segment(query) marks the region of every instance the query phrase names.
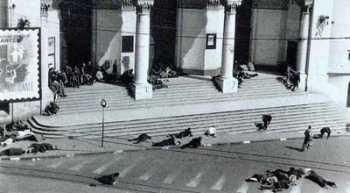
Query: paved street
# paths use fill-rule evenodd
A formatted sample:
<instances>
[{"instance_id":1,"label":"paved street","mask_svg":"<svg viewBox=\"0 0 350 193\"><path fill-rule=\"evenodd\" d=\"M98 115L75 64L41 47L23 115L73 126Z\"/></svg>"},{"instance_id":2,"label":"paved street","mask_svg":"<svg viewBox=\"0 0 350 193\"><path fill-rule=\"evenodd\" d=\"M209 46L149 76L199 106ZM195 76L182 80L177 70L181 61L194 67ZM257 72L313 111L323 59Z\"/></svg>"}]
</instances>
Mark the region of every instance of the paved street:
<instances>
[{"instance_id":1,"label":"paved street","mask_svg":"<svg viewBox=\"0 0 350 193\"><path fill-rule=\"evenodd\" d=\"M7 162L1 161L1 173L9 173L45 178L51 183L38 183L50 186L60 186L68 182L52 181L48 179L57 179L71 182L77 192L87 192L102 188L99 192L110 192L109 188L99 186L87 188L88 184L95 183L94 177L120 171L120 182L114 187L122 189L139 190L143 192L221 192L253 193L259 192L257 184L245 183L244 179L256 173L262 173L268 169L286 169L290 166L312 168L324 177L337 183L338 189L323 189L306 179L300 180L298 185L285 192L296 193L300 192L315 193L323 192L350 193L350 153L345 153L350 144L349 137L336 137L328 140L314 140L312 149L307 152L296 151L301 145L302 140L260 142L251 144L233 145L227 145L184 150L179 149L138 151L95 156L91 156L40 160L35 162L29 161ZM12 183L1 183L2 189L11 192L24 192L18 188L23 187L23 183L28 182L26 177L17 178L12 176L11 178L2 178L3 182L8 181ZM22 184L22 186L13 186L14 183ZM53 190L49 192L61 192L61 190ZM29 178L30 182L36 178Z\"/></svg>"}]
</instances>

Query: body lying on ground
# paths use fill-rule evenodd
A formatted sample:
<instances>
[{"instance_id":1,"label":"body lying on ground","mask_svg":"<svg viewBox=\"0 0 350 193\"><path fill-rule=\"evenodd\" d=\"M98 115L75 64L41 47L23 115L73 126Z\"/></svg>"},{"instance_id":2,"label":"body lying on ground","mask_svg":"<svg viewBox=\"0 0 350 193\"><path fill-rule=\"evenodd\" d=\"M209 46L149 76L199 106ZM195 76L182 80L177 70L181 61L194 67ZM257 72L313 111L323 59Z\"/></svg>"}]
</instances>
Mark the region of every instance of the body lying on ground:
<instances>
[{"instance_id":1,"label":"body lying on ground","mask_svg":"<svg viewBox=\"0 0 350 193\"><path fill-rule=\"evenodd\" d=\"M151 136L150 136L145 133L144 133L140 135L139 136L133 139L129 139L128 141L134 141L134 144L138 144L139 143L144 142L151 139Z\"/></svg>"},{"instance_id":2,"label":"body lying on ground","mask_svg":"<svg viewBox=\"0 0 350 193\"><path fill-rule=\"evenodd\" d=\"M169 138L159 142L154 143L151 145L157 147L172 146L176 145L174 136L170 136Z\"/></svg>"},{"instance_id":3,"label":"body lying on ground","mask_svg":"<svg viewBox=\"0 0 350 193\"><path fill-rule=\"evenodd\" d=\"M175 138L179 138L179 139L187 137L191 137L193 136L191 130L191 128L189 128L185 130L175 134L170 134L169 136L171 135L175 137Z\"/></svg>"},{"instance_id":4,"label":"body lying on ground","mask_svg":"<svg viewBox=\"0 0 350 193\"><path fill-rule=\"evenodd\" d=\"M197 148L201 146L202 145L201 142L202 138L201 137L197 137L197 138L192 139L190 142L182 146L181 145L181 149L188 148Z\"/></svg>"}]
</instances>

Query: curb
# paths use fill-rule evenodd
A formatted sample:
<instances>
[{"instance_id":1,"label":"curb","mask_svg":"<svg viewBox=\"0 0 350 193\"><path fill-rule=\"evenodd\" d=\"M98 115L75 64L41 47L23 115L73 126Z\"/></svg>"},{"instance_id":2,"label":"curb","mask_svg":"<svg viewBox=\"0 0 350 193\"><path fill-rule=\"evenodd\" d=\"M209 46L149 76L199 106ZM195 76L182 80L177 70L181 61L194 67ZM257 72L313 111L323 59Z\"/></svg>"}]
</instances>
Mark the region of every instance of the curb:
<instances>
[{"instance_id":1,"label":"curb","mask_svg":"<svg viewBox=\"0 0 350 193\"><path fill-rule=\"evenodd\" d=\"M104 154L118 154L130 152L146 151L151 150L166 150L174 148L175 147L171 147L167 146L168 147L142 147L135 149L128 149L112 150L96 152L76 153L61 154L59 155L38 156L18 157L6 157L0 158L0 161L26 161L30 160L33 161L37 161L43 159L54 159L59 158L81 156L101 155ZM237 145L244 144L246 145L254 143L265 142L270 142L277 141L284 142L290 140L300 139L304 137L301 136L297 137L291 137L289 138L285 137L274 139L249 140L234 142L207 144L203 145L206 147L229 145ZM350 137L350 133L344 132L342 133L337 133L334 135L331 136L333 137Z\"/></svg>"}]
</instances>

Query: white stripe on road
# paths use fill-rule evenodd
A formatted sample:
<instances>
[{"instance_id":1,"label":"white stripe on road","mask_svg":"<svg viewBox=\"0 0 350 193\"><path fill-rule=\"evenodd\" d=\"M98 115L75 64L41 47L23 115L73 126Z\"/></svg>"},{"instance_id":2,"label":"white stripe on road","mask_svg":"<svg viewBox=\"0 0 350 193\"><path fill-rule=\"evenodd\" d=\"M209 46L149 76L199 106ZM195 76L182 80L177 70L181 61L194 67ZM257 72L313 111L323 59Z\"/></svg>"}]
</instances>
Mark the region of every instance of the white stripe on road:
<instances>
[{"instance_id":1,"label":"white stripe on road","mask_svg":"<svg viewBox=\"0 0 350 193\"><path fill-rule=\"evenodd\" d=\"M61 165L63 165L61 164L65 161L62 159L60 159L60 160L52 164L47 166L47 167L52 168L54 169L59 167Z\"/></svg>"},{"instance_id":2,"label":"white stripe on road","mask_svg":"<svg viewBox=\"0 0 350 193\"><path fill-rule=\"evenodd\" d=\"M79 171L87 164L92 160L85 160L87 161L82 161L84 162L77 164L79 165L72 166L74 167L69 168L69 170L75 171Z\"/></svg>"},{"instance_id":3,"label":"white stripe on road","mask_svg":"<svg viewBox=\"0 0 350 193\"><path fill-rule=\"evenodd\" d=\"M200 182L203 175L203 173L201 172L199 173L192 179L191 180L187 185L186 183L186 186L194 188L197 187Z\"/></svg>"},{"instance_id":4,"label":"white stripe on road","mask_svg":"<svg viewBox=\"0 0 350 193\"><path fill-rule=\"evenodd\" d=\"M221 176L218 180L211 188L213 190L221 191L223 187L226 180L225 176L223 176L225 175Z\"/></svg>"},{"instance_id":5,"label":"white stripe on road","mask_svg":"<svg viewBox=\"0 0 350 193\"><path fill-rule=\"evenodd\" d=\"M155 171L155 169L153 168L151 169L144 174L139 177L140 180L146 181L150 179L153 175Z\"/></svg>"},{"instance_id":6,"label":"white stripe on road","mask_svg":"<svg viewBox=\"0 0 350 193\"><path fill-rule=\"evenodd\" d=\"M93 173L98 174L100 174L106 170L112 165L116 162L120 160L120 159L123 157L119 156L115 158L114 157L112 161L108 162L105 164L101 166L95 170L94 169Z\"/></svg>"},{"instance_id":7,"label":"white stripe on road","mask_svg":"<svg viewBox=\"0 0 350 193\"><path fill-rule=\"evenodd\" d=\"M171 174L166 177L163 181L163 183L168 184L172 184L173 182L180 173L180 171L178 171L176 172Z\"/></svg>"},{"instance_id":8,"label":"white stripe on road","mask_svg":"<svg viewBox=\"0 0 350 193\"><path fill-rule=\"evenodd\" d=\"M140 162L145 159L144 157L140 157L139 159L134 162L134 163L123 169L120 173L119 177L123 178L135 167L140 163L138 162Z\"/></svg>"},{"instance_id":9,"label":"white stripe on road","mask_svg":"<svg viewBox=\"0 0 350 193\"><path fill-rule=\"evenodd\" d=\"M245 182L237 189L236 193L247 193L249 188L249 184L246 182Z\"/></svg>"}]
</instances>

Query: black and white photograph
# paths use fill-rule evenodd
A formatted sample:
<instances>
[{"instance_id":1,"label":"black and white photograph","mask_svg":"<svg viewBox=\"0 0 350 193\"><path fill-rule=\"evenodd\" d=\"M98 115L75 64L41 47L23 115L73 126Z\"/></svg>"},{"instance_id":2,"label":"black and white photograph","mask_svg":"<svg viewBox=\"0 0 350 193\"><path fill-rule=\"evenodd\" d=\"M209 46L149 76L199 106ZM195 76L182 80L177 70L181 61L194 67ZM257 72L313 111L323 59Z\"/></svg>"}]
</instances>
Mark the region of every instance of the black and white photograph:
<instances>
[{"instance_id":1,"label":"black and white photograph","mask_svg":"<svg viewBox=\"0 0 350 193\"><path fill-rule=\"evenodd\" d=\"M350 0L0 0L0 193L350 193Z\"/></svg>"}]
</instances>

